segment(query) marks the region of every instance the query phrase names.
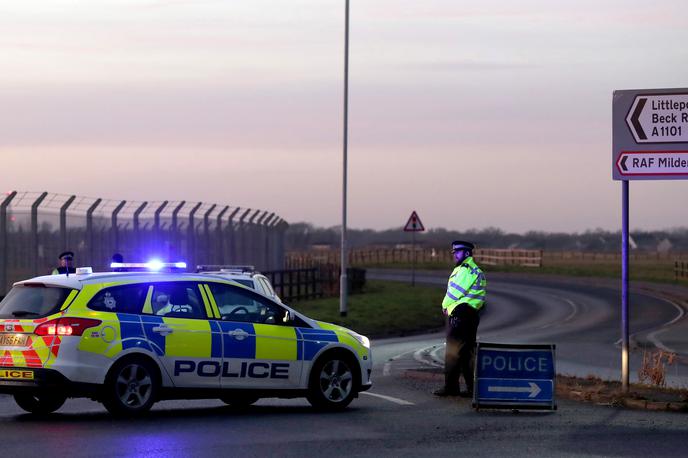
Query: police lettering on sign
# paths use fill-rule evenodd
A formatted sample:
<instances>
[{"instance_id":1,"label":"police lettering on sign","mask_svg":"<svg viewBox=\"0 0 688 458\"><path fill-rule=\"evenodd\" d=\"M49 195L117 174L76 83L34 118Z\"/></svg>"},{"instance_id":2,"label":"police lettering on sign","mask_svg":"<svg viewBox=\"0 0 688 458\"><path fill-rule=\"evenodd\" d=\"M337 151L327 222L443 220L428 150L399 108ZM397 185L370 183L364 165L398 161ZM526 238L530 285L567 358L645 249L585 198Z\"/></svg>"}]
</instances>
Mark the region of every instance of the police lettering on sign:
<instances>
[{"instance_id":1,"label":"police lettering on sign","mask_svg":"<svg viewBox=\"0 0 688 458\"><path fill-rule=\"evenodd\" d=\"M554 345L522 345L477 343L474 400L473 405L477 408L487 407L493 408L556 410L554 397L555 389Z\"/></svg>"}]
</instances>

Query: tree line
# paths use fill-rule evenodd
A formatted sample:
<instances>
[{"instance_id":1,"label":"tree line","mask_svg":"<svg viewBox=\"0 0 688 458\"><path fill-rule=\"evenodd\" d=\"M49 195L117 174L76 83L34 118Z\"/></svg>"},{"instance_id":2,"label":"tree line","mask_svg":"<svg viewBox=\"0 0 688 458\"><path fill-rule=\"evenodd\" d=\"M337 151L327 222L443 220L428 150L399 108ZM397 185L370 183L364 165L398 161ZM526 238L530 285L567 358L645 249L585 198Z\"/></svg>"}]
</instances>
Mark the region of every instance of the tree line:
<instances>
[{"instance_id":1,"label":"tree line","mask_svg":"<svg viewBox=\"0 0 688 458\"><path fill-rule=\"evenodd\" d=\"M437 228L416 234L416 243L421 246L439 249L446 249L452 240L472 240L479 248L506 248L539 249L551 251L579 251L614 252L620 250L621 240L621 231L614 232L601 229L588 230L581 233L530 231L522 234L506 232L494 226L482 229L471 229L460 231ZM307 222L291 223L286 232L285 244L287 251L305 251L317 247L338 249L341 238L341 226L327 228L317 227ZM667 230L645 231L640 230L631 232L631 248L643 251L688 251L688 228L676 228ZM347 229L347 240L350 248L373 247L392 247L411 243L412 235L397 228L384 230L360 229Z\"/></svg>"}]
</instances>

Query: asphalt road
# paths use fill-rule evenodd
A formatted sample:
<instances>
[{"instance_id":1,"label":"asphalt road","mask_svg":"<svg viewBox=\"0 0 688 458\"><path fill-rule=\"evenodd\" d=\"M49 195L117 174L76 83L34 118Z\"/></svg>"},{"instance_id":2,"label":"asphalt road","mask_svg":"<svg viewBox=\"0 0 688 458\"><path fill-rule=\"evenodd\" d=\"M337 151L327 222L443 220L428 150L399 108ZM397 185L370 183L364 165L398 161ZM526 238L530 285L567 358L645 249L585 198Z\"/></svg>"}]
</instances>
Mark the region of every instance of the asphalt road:
<instances>
[{"instance_id":1,"label":"asphalt road","mask_svg":"<svg viewBox=\"0 0 688 458\"><path fill-rule=\"evenodd\" d=\"M112 419L99 404L86 400L70 400L56 413L38 419L24 413L6 396L0 397L0 428L3 454L13 456L94 457L155 456L176 457L199 456L458 456L685 456L684 448L688 425L683 414L637 411L560 401L558 411L548 413L476 412L470 407L470 401L459 398L436 398L431 393L438 383L409 377L406 369L424 367L407 348L417 348L427 337L375 341L374 389L362 395L346 411L338 413L319 413L312 410L305 400L284 400L266 399L249 408L235 409L216 401L168 401L157 404L149 416L134 420Z\"/></svg>"},{"instance_id":2,"label":"asphalt road","mask_svg":"<svg viewBox=\"0 0 688 458\"><path fill-rule=\"evenodd\" d=\"M626 410L608 406L596 406L560 400L557 411L545 413L473 411L469 400L458 398L436 398L430 393L439 386L438 382L411 377L408 369L422 369L441 360L441 334L373 341L374 385L371 391L360 396L346 411L338 413L316 413L305 400L263 399L250 408L236 409L217 401L167 401L156 404L149 416L133 420L114 420L99 404L86 400L69 400L58 412L38 419L22 412L8 396L0 396L0 435L5 456L166 456L444 456L471 455L486 456L684 456L688 427L685 414ZM482 320L480 334L484 341L557 342L559 366L580 366L591 373L608 365L618 373L618 313L614 312L618 291L600 286L514 281L490 277L489 310ZM651 294L645 298L642 293L633 300L639 307L632 314L632 331L637 341L646 342L671 336L673 346L684 341L676 336L685 324L676 307ZM425 279L430 282L446 281L438 276Z\"/></svg>"},{"instance_id":3,"label":"asphalt road","mask_svg":"<svg viewBox=\"0 0 688 458\"><path fill-rule=\"evenodd\" d=\"M479 339L484 342L515 343L553 343L557 345L556 369L558 373L582 376L595 375L612 380L620 380L621 356L620 345L621 331L619 282L614 281L492 273L488 277L488 291L487 306L479 328ZM677 387L688 387L688 319L685 300L688 296L688 290L671 286L644 284L631 290L629 311L630 319L631 349L630 370L631 381L637 381L644 350L662 349L676 353L679 357L675 363L667 368L667 385ZM424 348L427 362L440 364L443 359L442 336L424 338L416 344ZM368 270L367 278L406 281L410 279L410 272L385 270ZM446 286L447 276L436 272L418 272L416 282L436 285L443 290Z\"/></svg>"}]
</instances>

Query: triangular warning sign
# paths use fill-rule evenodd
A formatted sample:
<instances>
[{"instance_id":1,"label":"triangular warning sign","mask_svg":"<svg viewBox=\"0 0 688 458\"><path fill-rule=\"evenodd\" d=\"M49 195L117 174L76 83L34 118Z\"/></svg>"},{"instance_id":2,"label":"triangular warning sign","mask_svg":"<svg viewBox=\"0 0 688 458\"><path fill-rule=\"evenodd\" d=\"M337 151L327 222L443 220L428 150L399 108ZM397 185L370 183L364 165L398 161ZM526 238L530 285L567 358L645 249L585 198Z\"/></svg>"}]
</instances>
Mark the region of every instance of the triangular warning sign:
<instances>
[{"instance_id":1,"label":"triangular warning sign","mask_svg":"<svg viewBox=\"0 0 688 458\"><path fill-rule=\"evenodd\" d=\"M419 232L426 231L416 211L413 211L406 224L403 230L407 232Z\"/></svg>"}]
</instances>

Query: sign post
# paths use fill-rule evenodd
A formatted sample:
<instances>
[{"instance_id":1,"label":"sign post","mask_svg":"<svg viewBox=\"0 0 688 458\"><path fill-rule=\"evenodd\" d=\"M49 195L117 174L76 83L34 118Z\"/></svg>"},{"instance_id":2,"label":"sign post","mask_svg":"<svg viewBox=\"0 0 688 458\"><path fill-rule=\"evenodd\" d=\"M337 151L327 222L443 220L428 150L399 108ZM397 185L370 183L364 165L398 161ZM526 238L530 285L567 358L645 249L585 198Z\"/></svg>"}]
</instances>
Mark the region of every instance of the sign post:
<instances>
[{"instance_id":1,"label":"sign post","mask_svg":"<svg viewBox=\"0 0 688 458\"><path fill-rule=\"evenodd\" d=\"M688 88L676 89L616 90L613 95L613 134L612 173L613 179L622 181L622 297L621 310L622 360L621 375L623 392L629 392L629 324L628 320L629 298L629 264L628 259L629 245L629 180L667 180L688 179Z\"/></svg>"},{"instance_id":2,"label":"sign post","mask_svg":"<svg viewBox=\"0 0 688 458\"><path fill-rule=\"evenodd\" d=\"M425 229L415 209L410 216L403 230L406 232L412 232L412 286L415 286L415 272L416 260L415 237L415 233L425 231Z\"/></svg>"},{"instance_id":3,"label":"sign post","mask_svg":"<svg viewBox=\"0 0 688 458\"><path fill-rule=\"evenodd\" d=\"M556 410L555 395L555 344L542 344L532 345L499 344L478 342L476 352L476 366L475 371L473 407L477 409L484 407L499 409L527 409Z\"/></svg>"}]
</instances>

